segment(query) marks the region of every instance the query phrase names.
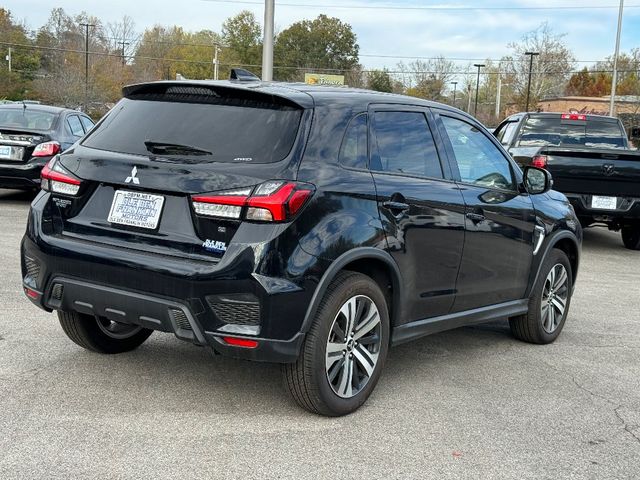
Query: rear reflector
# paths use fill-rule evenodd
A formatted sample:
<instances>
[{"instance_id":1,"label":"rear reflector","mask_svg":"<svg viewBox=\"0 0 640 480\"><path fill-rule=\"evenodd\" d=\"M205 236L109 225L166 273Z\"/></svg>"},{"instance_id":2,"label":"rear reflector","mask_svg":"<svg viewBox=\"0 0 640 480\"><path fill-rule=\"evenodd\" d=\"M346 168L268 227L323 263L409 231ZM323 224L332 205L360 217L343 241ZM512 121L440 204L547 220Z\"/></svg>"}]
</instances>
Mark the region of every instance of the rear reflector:
<instances>
[{"instance_id":1,"label":"rear reflector","mask_svg":"<svg viewBox=\"0 0 640 480\"><path fill-rule=\"evenodd\" d=\"M26 295L30 298L35 299L39 299L40 295L38 292L29 288L25 287L24 290Z\"/></svg>"},{"instance_id":2,"label":"rear reflector","mask_svg":"<svg viewBox=\"0 0 640 480\"><path fill-rule=\"evenodd\" d=\"M222 337L223 341L227 344L233 346L241 347L246 348L254 348L258 347L259 343L257 341L249 339L234 337Z\"/></svg>"},{"instance_id":3,"label":"rear reflector","mask_svg":"<svg viewBox=\"0 0 640 480\"><path fill-rule=\"evenodd\" d=\"M548 163L548 157L545 155L535 155L532 160L531 165L535 167L542 168L546 168Z\"/></svg>"},{"instance_id":4,"label":"rear reflector","mask_svg":"<svg viewBox=\"0 0 640 480\"><path fill-rule=\"evenodd\" d=\"M61 148L59 142L46 142L37 145L34 149L32 156L35 157L41 157L52 156L60 152Z\"/></svg>"}]
</instances>

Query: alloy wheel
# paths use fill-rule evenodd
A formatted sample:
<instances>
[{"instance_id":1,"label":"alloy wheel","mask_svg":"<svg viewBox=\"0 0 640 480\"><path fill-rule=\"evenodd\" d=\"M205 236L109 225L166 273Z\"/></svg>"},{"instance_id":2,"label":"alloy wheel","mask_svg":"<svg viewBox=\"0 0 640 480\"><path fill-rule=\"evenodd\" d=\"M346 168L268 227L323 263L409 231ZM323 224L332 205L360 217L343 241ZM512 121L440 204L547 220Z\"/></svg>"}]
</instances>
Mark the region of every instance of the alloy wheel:
<instances>
[{"instance_id":1,"label":"alloy wheel","mask_svg":"<svg viewBox=\"0 0 640 480\"><path fill-rule=\"evenodd\" d=\"M549 334L553 333L559 326L565 314L569 293L569 279L566 268L561 264L556 264L550 271L545 281L543 289L541 305L541 313L542 325L545 332Z\"/></svg>"},{"instance_id":2,"label":"alloy wheel","mask_svg":"<svg viewBox=\"0 0 640 480\"><path fill-rule=\"evenodd\" d=\"M350 298L342 305L334 319L328 337L326 351L326 374L330 385L335 394L343 398L351 398L358 394L366 385L375 370L377 364L381 346L381 318L377 306L369 297L362 295L357 295Z\"/></svg>"}]
</instances>

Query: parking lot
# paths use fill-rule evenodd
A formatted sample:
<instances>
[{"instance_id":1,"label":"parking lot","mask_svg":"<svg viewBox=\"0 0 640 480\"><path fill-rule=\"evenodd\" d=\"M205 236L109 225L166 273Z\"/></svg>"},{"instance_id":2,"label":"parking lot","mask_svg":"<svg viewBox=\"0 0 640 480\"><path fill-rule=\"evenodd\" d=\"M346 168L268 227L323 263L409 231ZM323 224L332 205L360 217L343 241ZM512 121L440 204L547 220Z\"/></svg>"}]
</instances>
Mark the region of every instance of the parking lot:
<instances>
[{"instance_id":1,"label":"parking lot","mask_svg":"<svg viewBox=\"0 0 640 480\"><path fill-rule=\"evenodd\" d=\"M3 279L0 295L0 478L473 478L598 479L639 478L640 467L640 253L623 249L619 235L599 228L586 230L581 269L568 321L558 342L544 347L514 341L505 323L464 328L422 339L393 349L378 387L364 407L350 416L331 420L308 414L296 406L281 387L279 367L214 357L208 350L187 344L170 335L156 333L135 352L104 357L81 349L67 339L54 316L31 306L21 291L19 245L24 229L30 196L6 190L0 194L0 259Z\"/></svg>"}]
</instances>

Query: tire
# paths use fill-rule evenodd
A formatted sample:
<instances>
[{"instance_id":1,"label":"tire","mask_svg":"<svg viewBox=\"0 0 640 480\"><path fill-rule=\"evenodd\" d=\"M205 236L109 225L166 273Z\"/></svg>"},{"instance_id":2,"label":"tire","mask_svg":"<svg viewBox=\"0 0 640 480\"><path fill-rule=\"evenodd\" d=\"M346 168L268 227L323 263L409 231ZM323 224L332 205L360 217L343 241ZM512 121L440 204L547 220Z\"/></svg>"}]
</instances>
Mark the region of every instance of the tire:
<instances>
[{"instance_id":1,"label":"tire","mask_svg":"<svg viewBox=\"0 0 640 480\"><path fill-rule=\"evenodd\" d=\"M538 278L530 296L527 314L509 319L511 333L518 339L526 342L538 344L547 344L555 341L563 329L569 310L573 285L573 280L571 266L567 255L559 249L553 249L544 261ZM563 281L562 270L567 275ZM550 276L553 269L554 277ZM564 308L560 314L562 304Z\"/></svg>"},{"instance_id":2,"label":"tire","mask_svg":"<svg viewBox=\"0 0 640 480\"><path fill-rule=\"evenodd\" d=\"M88 350L99 353L110 354L122 353L133 350L142 344L151 334L153 330L131 325L116 324L107 320L72 312L66 312L58 311L58 317L65 334L76 344Z\"/></svg>"},{"instance_id":3,"label":"tire","mask_svg":"<svg viewBox=\"0 0 640 480\"><path fill-rule=\"evenodd\" d=\"M622 230L622 238L624 246L628 249L633 250L640 250L640 223L637 224L623 227Z\"/></svg>"},{"instance_id":4,"label":"tire","mask_svg":"<svg viewBox=\"0 0 640 480\"><path fill-rule=\"evenodd\" d=\"M384 295L377 283L367 276L359 273L344 271L339 273L327 289L303 344L299 358L295 363L282 365L282 370L285 387L299 406L311 412L327 416L339 416L348 414L359 408L367 399L375 387L382 371L388 351L390 336L389 315ZM342 338L347 331L347 342Z\"/></svg>"}]
</instances>

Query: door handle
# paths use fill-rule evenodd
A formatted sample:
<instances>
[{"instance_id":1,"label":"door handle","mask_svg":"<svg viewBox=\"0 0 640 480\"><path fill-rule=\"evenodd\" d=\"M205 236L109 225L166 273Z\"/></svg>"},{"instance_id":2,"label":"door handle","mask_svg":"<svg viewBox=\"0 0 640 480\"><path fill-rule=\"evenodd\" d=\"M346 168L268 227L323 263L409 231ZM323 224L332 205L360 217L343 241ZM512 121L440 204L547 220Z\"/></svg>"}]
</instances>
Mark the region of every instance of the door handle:
<instances>
[{"instance_id":1,"label":"door handle","mask_svg":"<svg viewBox=\"0 0 640 480\"><path fill-rule=\"evenodd\" d=\"M468 212L467 214L466 212L466 217L472 221L472 222L477 223L484 221L486 219L484 215L478 213Z\"/></svg>"},{"instance_id":2,"label":"door handle","mask_svg":"<svg viewBox=\"0 0 640 480\"><path fill-rule=\"evenodd\" d=\"M411 205L401 202L389 201L385 201L382 206L389 208L390 210L401 211L405 211L409 209Z\"/></svg>"}]
</instances>

